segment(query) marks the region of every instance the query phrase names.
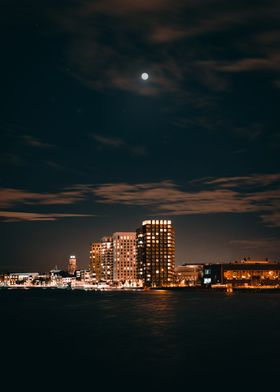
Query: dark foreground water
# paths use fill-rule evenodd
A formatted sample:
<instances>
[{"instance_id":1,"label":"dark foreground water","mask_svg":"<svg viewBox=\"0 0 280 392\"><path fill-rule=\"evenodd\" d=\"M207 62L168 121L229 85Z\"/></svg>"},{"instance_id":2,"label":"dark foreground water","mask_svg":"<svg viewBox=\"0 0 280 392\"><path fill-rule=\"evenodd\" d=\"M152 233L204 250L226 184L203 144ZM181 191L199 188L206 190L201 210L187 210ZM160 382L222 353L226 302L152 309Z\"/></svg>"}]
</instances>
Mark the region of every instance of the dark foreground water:
<instances>
[{"instance_id":1,"label":"dark foreground water","mask_svg":"<svg viewBox=\"0 0 280 392\"><path fill-rule=\"evenodd\" d=\"M231 297L223 293L207 292L157 291L143 292L94 292L32 289L28 290L0 290L1 330L1 375L12 381L12 385L21 385L26 382L39 387L48 384L64 390L74 384L94 390L132 390L136 389L151 390L165 390L179 386L184 387L195 383L208 389L225 382L240 389L240 380L246 378L249 384L263 382L279 384L280 364L279 360L280 338L280 294L234 293Z\"/></svg>"}]
</instances>

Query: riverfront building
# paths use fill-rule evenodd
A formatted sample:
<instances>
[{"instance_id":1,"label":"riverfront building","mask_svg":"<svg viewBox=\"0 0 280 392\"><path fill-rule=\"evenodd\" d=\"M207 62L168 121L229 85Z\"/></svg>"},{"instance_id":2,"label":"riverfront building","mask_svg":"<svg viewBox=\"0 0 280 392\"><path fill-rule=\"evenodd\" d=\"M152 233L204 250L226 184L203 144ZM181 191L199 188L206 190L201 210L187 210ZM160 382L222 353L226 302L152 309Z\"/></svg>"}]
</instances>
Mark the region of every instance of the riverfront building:
<instances>
[{"instance_id":1,"label":"riverfront building","mask_svg":"<svg viewBox=\"0 0 280 392\"><path fill-rule=\"evenodd\" d=\"M190 264L184 263L186 264L175 266L175 284L178 286L197 286L201 285L201 282L203 270L203 264Z\"/></svg>"},{"instance_id":2,"label":"riverfront building","mask_svg":"<svg viewBox=\"0 0 280 392\"><path fill-rule=\"evenodd\" d=\"M130 283L135 282L137 278L136 271L136 232L117 232L112 235L113 241L113 281L116 282Z\"/></svg>"},{"instance_id":3,"label":"riverfront building","mask_svg":"<svg viewBox=\"0 0 280 392\"><path fill-rule=\"evenodd\" d=\"M90 257L89 268L91 272L92 276L92 279L94 283L100 282L102 278L102 243L100 242L94 242L91 244L90 251Z\"/></svg>"},{"instance_id":4,"label":"riverfront building","mask_svg":"<svg viewBox=\"0 0 280 392\"><path fill-rule=\"evenodd\" d=\"M144 287L159 287L170 286L174 284L175 252L175 231L170 220L155 219L157 220L147 220L143 221L142 226L136 232L137 262L137 278L143 280Z\"/></svg>"},{"instance_id":5,"label":"riverfront building","mask_svg":"<svg viewBox=\"0 0 280 392\"><path fill-rule=\"evenodd\" d=\"M102 279L104 282L111 283L113 280L113 240L112 236L104 236L101 241L102 243Z\"/></svg>"},{"instance_id":6,"label":"riverfront building","mask_svg":"<svg viewBox=\"0 0 280 392\"><path fill-rule=\"evenodd\" d=\"M231 285L234 287L246 287L250 288L257 287L280 287L280 263L267 260L255 260L245 259L238 262L219 264L204 265L203 280L204 285L214 285L218 284L225 285Z\"/></svg>"}]
</instances>

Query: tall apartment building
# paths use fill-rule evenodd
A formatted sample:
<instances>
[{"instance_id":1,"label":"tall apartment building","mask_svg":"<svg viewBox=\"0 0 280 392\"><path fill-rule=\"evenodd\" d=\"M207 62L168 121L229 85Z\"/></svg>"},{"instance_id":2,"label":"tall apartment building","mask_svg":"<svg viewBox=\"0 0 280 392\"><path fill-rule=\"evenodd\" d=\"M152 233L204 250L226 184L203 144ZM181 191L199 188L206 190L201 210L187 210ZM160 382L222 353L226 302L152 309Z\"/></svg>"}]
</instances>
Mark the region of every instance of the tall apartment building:
<instances>
[{"instance_id":1,"label":"tall apartment building","mask_svg":"<svg viewBox=\"0 0 280 392\"><path fill-rule=\"evenodd\" d=\"M76 270L77 270L77 261L76 256L72 255L71 255L68 262L68 269L67 267L69 275L74 275Z\"/></svg>"},{"instance_id":2,"label":"tall apartment building","mask_svg":"<svg viewBox=\"0 0 280 392\"><path fill-rule=\"evenodd\" d=\"M113 241L113 280L116 281L128 282L132 282L137 280L136 266L136 232L117 232L112 235Z\"/></svg>"},{"instance_id":3,"label":"tall apartment building","mask_svg":"<svg viewBox=\"0 0 280 392\"><path fill-rule=\"evenodd\" d=\"M113 238L110 236L105 236L101 238L102 246L102 279L106 282L112 282L113 280Z\"/></svg>"},{"instance_id":4,"label":"tall apartment building","mask_svg":"<svg viewBox=\"0 0 280 392\"><path fill-rule=\"evenodd\" d=\"M136 235L137 257L137 273L138 279L143 279L144 286L151 287L159 287L172 285L174 281L175 257L175 230L172 224L171 220L155 219L157 220L146 220L142 222L142 227L137 230Z\"/></svg>"},{"instance_id":5,"label":"tall apartment building","mask_svg":"<svg viewBox=\"0 0 280 392\"><path fill-rule=\"evenodd\" d=\"M99 282L102 280L103 273L102 272L102 243L100 242L94 242L91 244L90 251L90 257L89 268L91 272L93 280L94 283Z\"/></svg>"}]
</instances>

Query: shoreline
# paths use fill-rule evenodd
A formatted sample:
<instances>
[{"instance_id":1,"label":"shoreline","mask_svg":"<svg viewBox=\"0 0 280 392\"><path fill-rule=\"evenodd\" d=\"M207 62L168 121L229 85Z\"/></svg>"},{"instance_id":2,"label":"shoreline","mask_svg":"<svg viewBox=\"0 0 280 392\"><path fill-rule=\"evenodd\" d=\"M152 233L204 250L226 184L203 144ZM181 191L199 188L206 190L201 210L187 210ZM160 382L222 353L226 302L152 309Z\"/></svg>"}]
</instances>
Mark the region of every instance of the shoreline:
<instances>
[{"instance_id":1,"label":"shoreline","mask_svg":"<svg viewBox=\"0 0 280 392\"><path fill-rule=\"evenodd\" d=\"M43 290L74 291L81 291L104 292L132 292L167 291L195 292L208 293L223 292L229 295L236 292L251 293L280 293L280 287L239 287L233 288L228 292L226 287L195 287L191 286L179 287L164 287L142 288L103 288L73 287L75 288L67 287L53 287L31 286L0 286L0 291L15 290L34 290L39 289Z\"/></svg>"}]
</instances>

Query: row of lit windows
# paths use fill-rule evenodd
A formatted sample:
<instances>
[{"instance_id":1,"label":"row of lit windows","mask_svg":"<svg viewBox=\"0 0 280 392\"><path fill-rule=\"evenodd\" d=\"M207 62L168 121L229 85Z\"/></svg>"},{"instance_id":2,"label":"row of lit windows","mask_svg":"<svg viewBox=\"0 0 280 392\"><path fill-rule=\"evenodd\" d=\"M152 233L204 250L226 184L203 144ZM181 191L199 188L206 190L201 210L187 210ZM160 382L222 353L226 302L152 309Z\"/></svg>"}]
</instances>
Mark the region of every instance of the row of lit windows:
<instances>
[{"instance_id":1,"label":"row of lit windows","mask_svg":"<svg viewBox=\"0 0 280 392\"><path fill-rule=\"evenodd\" d=\"M261 277L259 278L263 279L276 279L280 277L280 271L227 271L225 272L224 273L224 278L229 279L227 280L234 279L248 279Z\"/></svg>"},{"instance_id":2,"label":"row of lit windows","mask_svg":"<svg viewBox=\"0 0 280 392\"><path fill-rule=\"evenodd\" d=\"M120 239L123 240L131 241L135 241L135 236L120 236Z\"/></svg>"},{"instance_id":3,"label":"row of lit windows","mask_svg":"<svg viewBox=\"0 0 280 392\"><path fill-rule=\"evenodd\" d=\"M153 227L150 229L145 231L143 235L150 235L152 234L164 236L167 235L174 235L175 233L173 229L169 228L159 228Z\"/></svg>"},{"instance_id":4,"label":"row of lit windows","mask_svg":"<svg viewBox=\"0 0 280 392\"><path fill-rule=\"evenodd\" d=\"M171 220L146 220L142 222L143 227L144 226L148 224L163 224L167 225L165 224L171 225L171 223L172 225Z\"/></svg>"},{"instance_id":5,"label":"row of lit windows","mask_svg":"<svg viewBox=\"0 0 280 392\"><path fill-rule=\"evenodd\" d=\"M160 229L160 232L159 232L155 230L151 232L146 232L145 235L146 237L150 237L151 235L164 237L169 236L171 236L175 234L171 231L168 231L167 233L167 229Z\"/></svg>"},{"instance_id":6,"label":"row of lit windows","mask_svg":"<svg viewBox=\"0 0 280 392\"><path fill-rule=\"evenodd\" d=\"M165 241L169 240L174 239L171 235L167 234L167 236L157 236L157 233L154 234L156 235L149 236L151 235L146 236L146 239L147 241L152 239L153 240L157 240L155 239L159 240L160 239L161 241Z\"/></svg>"}]
</instances>

